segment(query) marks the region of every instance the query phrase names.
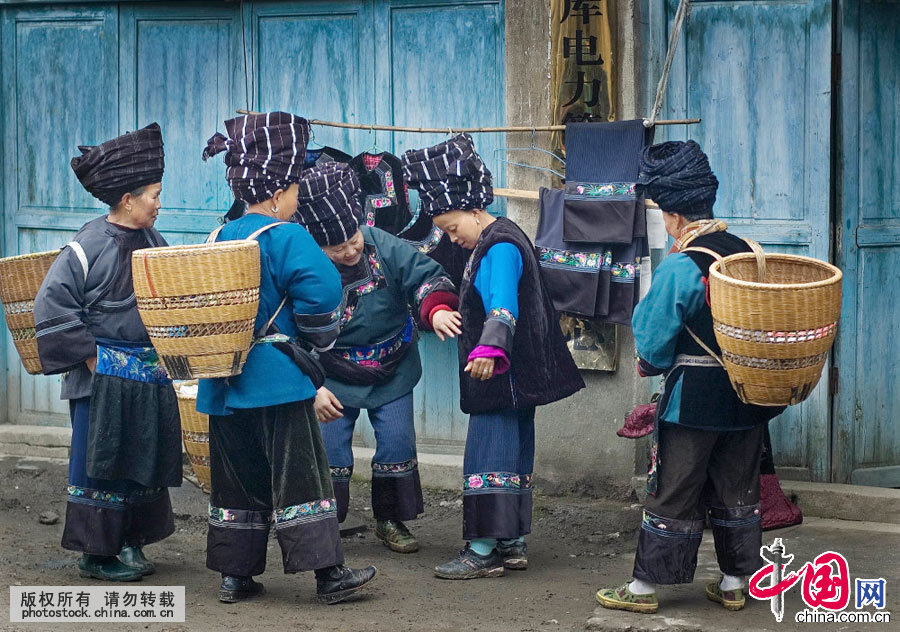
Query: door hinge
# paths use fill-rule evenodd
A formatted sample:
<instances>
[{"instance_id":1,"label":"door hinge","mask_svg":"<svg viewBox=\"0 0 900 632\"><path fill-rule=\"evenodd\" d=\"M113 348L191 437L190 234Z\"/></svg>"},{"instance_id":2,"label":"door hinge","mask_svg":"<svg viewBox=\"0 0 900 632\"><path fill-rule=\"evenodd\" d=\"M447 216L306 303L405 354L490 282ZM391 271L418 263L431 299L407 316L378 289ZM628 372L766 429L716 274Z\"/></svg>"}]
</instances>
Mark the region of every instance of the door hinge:
<instances>
[{"instance_id":1,"label":"door hinge","mask_svg":"<svg viewBox=\"0 0 900 632\"><path fill-rule=\"evenodd\" d=\"M840 381L839 371L837 367L831 367L829 375L829 391L830 395L835 396L839 394L840 386Z\"/></svg>"}]
</instances>

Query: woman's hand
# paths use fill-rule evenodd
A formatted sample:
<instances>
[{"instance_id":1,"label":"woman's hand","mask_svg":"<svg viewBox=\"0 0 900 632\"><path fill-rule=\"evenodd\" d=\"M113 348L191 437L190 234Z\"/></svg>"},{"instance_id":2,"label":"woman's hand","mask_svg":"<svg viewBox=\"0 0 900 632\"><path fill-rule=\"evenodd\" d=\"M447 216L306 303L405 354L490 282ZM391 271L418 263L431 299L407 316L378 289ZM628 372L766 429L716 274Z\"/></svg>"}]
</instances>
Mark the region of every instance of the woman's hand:
<instances>
[{"instance_id":1,"label":"woman's hand","mask_svg":"<svg viewBox=\"0 0 900 632\"><path fill-rule=\"evenodd\" d=\"M318 388L314 403L314 407L318 422L327 423L343 417L342 412L343 408L337 397L329 390L325 386Z\"/></svg>"},{"instance_id":2,"label":"woman's hand","mask_svg":"<svg viewBox=\"0 0 900 632\"><path fill-rule=\"evenodd\" d=\"M87 367L92 374L95 373L97 362L98 361L97 356L93 356L84 361Z\"/></svg>"},{"instance_id":3,"label":"woman's hand","mask_svg":"<svg viewBox=\"0 0 900 632\"><path fill-rule=\"evenodd\" d=\"M458 311L442 310L434 313L432 317L432 328L440 340L443 341L447 338L452 338L462 333L461 326L461 315Z\"/></svg>"},{"instance_id":4,"label":"woman's hand","mask_svg":"<svg viewBox=\"0 0 900 632\"><path fill-rule=\"evenodd\" d=\"M495 358L478 358L471 361L465 366L464 371L469 373L472 378L484 381L491 379L494 373L495 362Z\"/></svg>"}]
</instances>

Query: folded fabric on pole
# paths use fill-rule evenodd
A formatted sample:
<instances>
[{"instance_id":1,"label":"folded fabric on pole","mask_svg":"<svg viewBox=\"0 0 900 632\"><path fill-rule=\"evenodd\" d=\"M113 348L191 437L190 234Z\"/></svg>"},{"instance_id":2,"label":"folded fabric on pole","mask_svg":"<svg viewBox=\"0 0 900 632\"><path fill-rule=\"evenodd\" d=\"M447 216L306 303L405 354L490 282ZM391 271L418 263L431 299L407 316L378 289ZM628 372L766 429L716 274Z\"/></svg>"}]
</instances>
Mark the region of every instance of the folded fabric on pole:
<instances>
[{"instance_id":1,"label":"folded fabric on pole","mask_svg":"<svg viewBox=\"0 0 900 632\"><path fill-rule=\"evenodd\" d=\"M566 125L566 191L562 235L567 243L585 243L630 244L634 238L646 235L646 222L642 194L635 187L639 171L641 154L644 148L652 139L652 129L645 128L641 120L606 123L573 122Z\"/></svg>"}]
</instances>

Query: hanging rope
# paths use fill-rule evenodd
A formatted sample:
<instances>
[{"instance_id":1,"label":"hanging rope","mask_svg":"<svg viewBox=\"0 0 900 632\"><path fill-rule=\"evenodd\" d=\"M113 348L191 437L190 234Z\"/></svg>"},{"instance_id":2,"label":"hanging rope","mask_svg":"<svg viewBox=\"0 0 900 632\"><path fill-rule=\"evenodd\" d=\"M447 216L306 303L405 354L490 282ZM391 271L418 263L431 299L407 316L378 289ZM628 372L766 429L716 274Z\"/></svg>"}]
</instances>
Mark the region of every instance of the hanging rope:
<instances>
[{"instance_id":1,"label":"hanging rope","mask_svg":"<svg viewBox=\"0 0 900 632\"><path fill-rule=\"evenodd\" d=\"M646 128L666 123L663 121L657 121L656 119L660 112L662 107L662 103L667 87L671 66L683 26L684 21L689 17L691 10L691 0L680 0L673 23L672 30L670 34L664 66L657 88L656 95L651 117L645 120L644 124Z\"/></svg>"},{"instance_id":2,"label":"hanging rope","mask_svg":"<svg viewBox=\"0 0 900 632\"><path fill-rule=\"evenodd\" d=\"M566 125L530 126L482 127L460 128L441 127L437 128L421 128L381 125L348 123L321 120L317 119L310 119L309 124L314 125L371 131L377 130L402 132L450 134L465 132L470 133L515 132L541 132L564 131ZM696 124L702 121L698 118L692 119L654 121L656 125L669 125ZM235 113L243 115L261 113L247 109L237 109Z\"/></svg>"}]
</instances>

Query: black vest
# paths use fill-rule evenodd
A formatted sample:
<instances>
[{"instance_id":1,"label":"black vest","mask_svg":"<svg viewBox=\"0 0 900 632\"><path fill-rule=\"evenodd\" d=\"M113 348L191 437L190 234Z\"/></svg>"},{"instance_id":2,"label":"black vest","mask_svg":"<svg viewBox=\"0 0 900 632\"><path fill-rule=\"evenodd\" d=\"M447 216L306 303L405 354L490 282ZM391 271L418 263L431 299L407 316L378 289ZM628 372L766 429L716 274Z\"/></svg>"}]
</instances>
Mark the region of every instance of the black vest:
<instances>
[{"instance_id":1,"label":"black vest","mask_svg":"<svg viewBox=\"0 0 900 632\"><path fill-rule=\"evenodd\" d=\"M768 407L744 404L738 397L732 386L724 369L717 367L678 366L666 376L666 386L658 410L665 410L672 389L680 376L682 380L681 404L678 423L687 426L716 430L730 430L750 427L770 420L783 412L784 407ZM741 239L727 232L718 232L699 237L688 244L687 248L702 247L724 256L751 251L750 247ZM715 339L711 309L707 303L699 315L686 323L697 336L717 354L721 355L721 350ZM695 341L685 329L681 332L675 347L676 354L708 356L707 352ZM714 260L709 254L689 251L684 253L696 264L704 278L708 279L710 267Z\"/></svg>"},{"instance_id":2,"label":"black vest","mask_svg":"<svg viewBox=\"0 0 900 632\"><path fill-rule=\"evenodd\" d=\"M557 316L543 287L539 266L532 243L516 224L504 218L499 218L485 228L466 268L460 291L460 310L463 320L459 344L461 409L466 413L480 413L505 409L523 409L551 403L572 395L585 386L563 338ZM511 368L508 372L485 381L475 380L463 371L470 353L479 343L486 316L482 299L473 285L481 261L492 245L506 241L517 247L522 257L523 268L518 290L519 313L510 355Z\"/></svg>"}]
</instances>

